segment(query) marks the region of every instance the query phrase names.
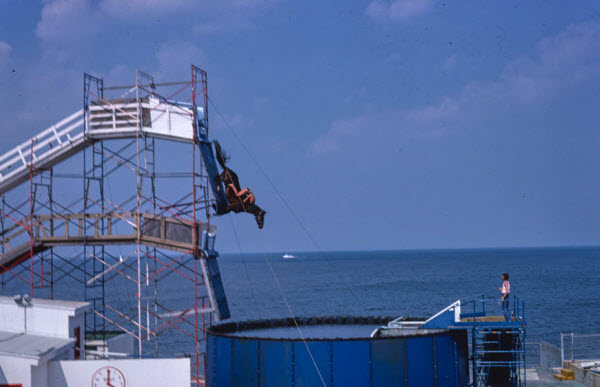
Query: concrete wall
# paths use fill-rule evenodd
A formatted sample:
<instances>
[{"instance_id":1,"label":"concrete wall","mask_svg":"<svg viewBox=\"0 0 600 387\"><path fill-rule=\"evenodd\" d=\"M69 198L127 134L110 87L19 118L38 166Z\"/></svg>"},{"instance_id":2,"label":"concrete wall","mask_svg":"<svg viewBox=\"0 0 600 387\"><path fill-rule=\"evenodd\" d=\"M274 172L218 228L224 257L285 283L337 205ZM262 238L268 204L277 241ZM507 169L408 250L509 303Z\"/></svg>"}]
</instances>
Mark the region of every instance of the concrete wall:
<instances>
[{"instance_id":1,"label":"concrete wall","mask_svg":"<svg viewBox=\"0 0 600 387\"><path fill-rule=\"evenodd\" d=\"M48 367L46 363L39 366L35 366L31 367L31 372L32 386L37 387L48 387Z\"/></svg>"},{"instance_id":2,"label":"concrete wall","mask_svg":"<svg viewBox=\"0 0 600 387\"><path fill-rule=\"evenodd\" d=\"M588 387L600 387L600 374L592 372L585 370L581 367L581 363L573 363L570 368L574 371L575 381L576 381Z\"/></svg>"},{"instance_id":3,"label":"concrete wall","mask_svg":"<svg viewBox=\"0 0 600 387\"><path fill-rule=\"evenodd\" d=\"M65 338L73 337L73 330L76 325L81 326L83 331L83 321L84 310L80 309L76 312L75 308L62 307L57 305L53 305L52 301L42 300L38 302L34 298L32 306L25 308L17 305L11 297L0 297L0 330L8 332L12 332L19 333L24 332L26 325L28 334ZM27 324L25 324L25 315L27 320Z\"/></svg>"},{"instance_id":4,"label":"concrete wall","mask_svg":"<svg viewBox=\"0 0 600 387\"><path fill-rule=\"evenodd\" d=\"M563 368L573 370L574 374L575 381L584 385L587 387L600 387L600 374L594 372L590 372L589 369L590 363L594 363L599 364L598 360L579 360L575 361L563 361ZM597 368L598 366L597 364L592 368ZM584 370L584 366L589 368Z\"/></svg>"},{"instance_id":5,"label":"concrete wall","mask_svg":"<svg viewBox=\"0 0 600 387\"><path fill-rule=\"evenodd\" d=\"M86 308L86 303L65 302L48 300L33 300L33 305L26 308L17 305L12 297L0 296L0 330L7 332L18 333L25 332L30 335L35 335L60 338L74 338L75 327L80 327L81 334L80 338L82 348L84 344L84 312ZM39 360L18 355L10 356L0 355L0 384L19 383L26 387L48 387L49 374L47 361L50 356L53 360L64 359L73 359L75 349L71 347L62 349L58 352L52 352L40 356Z\"/></svg>"},{"instance_id":6,"label":"concrete wall","mask_svg":"<svg viewBox=\"0 0 600 387\"><path fill-rule=\"evenodd\" d=\"M45 387L47 384L32 384L32 366L37 364L37 360L31 359L8 356L0 356L0 384L22 384L23 387L36 387L40 386Z\"/></svg>"},{"instance_id":7,"label":"concrete wall","mask_svg":"<svg viewBox=\"0 0 600 387\"><path fill-rule=\"evenodd\" d=\"M8 332L12 332L19 333L24 332L24 309L16 305L16 303L12 300L4 302L0 299L0 330Z\"/></svg>"},{"instance_id":8,"label":"concrete wall","mask_svg":"<svg viewBox=\"0 0 600 387\"><path fill-rule=\"evenodd\" d=\"M127 387L184 387L190 387L190 358L181 358L179 359L142 359L108 360L64 361L54 361L49 363L48 386L57 387L72 387L89 386L96 371L108 366L118 369L124 376Z\"/></svg>"},{"instance_id":9,"label":"concrete wall","mask_svg":"<svg viewBox=\"0 0 600 387\"><path fill-rule=\"evenodd\" d=\"M107 340L108 351L115 353L123 353L132 354L136 351L134 340L132 336L125 333L120 335L113 337Z\"/></svg>"}]
</instances>

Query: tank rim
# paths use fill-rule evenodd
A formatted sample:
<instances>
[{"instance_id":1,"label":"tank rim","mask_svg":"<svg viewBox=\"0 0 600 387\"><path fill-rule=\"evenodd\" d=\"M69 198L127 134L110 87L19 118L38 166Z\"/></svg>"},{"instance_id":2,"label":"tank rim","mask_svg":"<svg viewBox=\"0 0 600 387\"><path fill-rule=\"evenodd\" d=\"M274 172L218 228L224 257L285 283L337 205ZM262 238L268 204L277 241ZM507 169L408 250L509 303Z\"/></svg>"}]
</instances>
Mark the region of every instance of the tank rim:
<instances>
[{"instance_id":1,"label":"tank rim","mask_svg":"<svg viewBox=\"0 0 600 387\"><path fill-rule=\"evenodd\" d=\"M289 338L246 336L241 336L236 333L254 329L274 328L283 327L295 327L293 318L276 318L274 319L266 319L239 321L229 322L212 325L205 331L208 335L248 340L275 341L303 341L303 338ZM380 316L319 316L317 317L296 317L296 321L300 327L304 326L325 325L377 325L382 326L398 317ZM341 337L328 337L304 338L304 341L333 341L379 340L396 339L398 337L372 337L368 336L362 337L342 338ZM403 321L423 321L423 318L405 317ZM435 335L436 333L429 334L421 334L418 336L424 336Z\"/></svg>"}]
</instances>

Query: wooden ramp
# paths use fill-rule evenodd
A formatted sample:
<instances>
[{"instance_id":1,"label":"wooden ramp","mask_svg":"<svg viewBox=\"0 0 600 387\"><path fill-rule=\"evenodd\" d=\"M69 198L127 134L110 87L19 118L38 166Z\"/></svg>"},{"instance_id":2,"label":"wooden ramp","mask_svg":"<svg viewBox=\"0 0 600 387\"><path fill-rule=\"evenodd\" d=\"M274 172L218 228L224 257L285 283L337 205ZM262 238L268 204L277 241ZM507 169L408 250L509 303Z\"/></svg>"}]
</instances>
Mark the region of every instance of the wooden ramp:
<instances>
[{"instance_id":1,"label":"wooden ramp","mask_svg":"<svg viewBox=\"0 0 600 387\"><path fill-rule=\"evenodd\" d=\"M29 258L33 248L33 255L39 253L48 249L49 247L42 245L42 243L35 241L32 246L31 242L27 241L14 248L10 249L7 253L0 255L0 273L8 271L15 266Z\"/></svg>"},{"instance_id":2,"label":"wooden ramp","mask_svg":"<svg viewBox=\"0 0 600 387\"><path fill-rule=\"evenodd\" d=\"M189 253L200 247L202 231L215 232L215 226L202 222L196 222L195 228L193 222L179 218L144 213L139 215L134 212L106 213L66 214L36 215L31 219L23 219L21 224L33 225L33 255L55 246L80 245L134 245L138 244L185 253ZM5 247L5 253L0 256L0 273L8 270L12 267L30 257L32 248L28 230L21 226L15 225L6 230L2 236L1 242ZM15 241L19 244L15 247L11 247Z\"/></svg>"}]
</instances>

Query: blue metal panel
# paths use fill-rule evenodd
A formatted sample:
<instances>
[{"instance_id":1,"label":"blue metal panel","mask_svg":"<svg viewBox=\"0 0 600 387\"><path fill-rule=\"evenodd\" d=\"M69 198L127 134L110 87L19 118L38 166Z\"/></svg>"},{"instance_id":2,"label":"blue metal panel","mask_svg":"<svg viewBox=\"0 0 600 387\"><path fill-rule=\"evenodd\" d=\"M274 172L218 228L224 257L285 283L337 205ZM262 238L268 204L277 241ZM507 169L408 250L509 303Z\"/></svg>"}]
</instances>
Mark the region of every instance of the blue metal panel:
<instances>
[{"instance_id":1,"label":"blue metal panel","mask_svg":"<svg viewBox=\"0 0 600 387\"><path fill-rule=\"evenodd\" d=\"M451 326L455 325L455 314L454 310L448 310L438 316L430 321L422 325L419 329L429 328L433 328L446 329Z\"/></svg>"},{"instance_id":2,"label":"blue metal panel","mask_svg":"<svg viewBox=\"0 0 600 387\"><path fill-rule=\"evenodd\" d=\"M375 339L345 340L334 339L322 341L311 341L307 343L326 385L331 387L348 386L418 386L467 387L469 382L467 332L463 330L442 331L433 335ZM319 386L323 384L312 360L303 342L283 338L279 340L269 340L236 336L232 339L209 334L207 344L207 386L213 387L230 386ZM264 321L247 324L223 324L223 331L232 333L248 329L252 326L265 326Z\"/></svg>"},{"instance_id":3,"label":"blue metal panel","mask_svg":"<svg viewBox=\"0 0 600 387\"><path fill-rule=\"evenodd\" d=\"M256 340L243 338L238 338L233 341L232 356L232 386L258 386L258 341Z\"/></svg>"},{"instance_id":4,"label":"blue metal panel","mask_svg":"<svg viewBox=\"0 0 600 387\"><path fill-rule=\"evenodd\" d=\"M406 377L406 343L404 339L388 339L384 340L373 340L371 343L372 380L372 387L402 386L405 385Z\"/></svg>"},{"instance_id":5,"label":"blue metal panel","mask_svg":"<svg viewBox=\"0 0 600 387\"><path fill-rule=\"evenodd\" d=\"M333 386L370 386L370 368L369 341L353 341L333 341L332 347L333 349Z\"/></svg>"},{"instance_id":6,"label":"blue metal panel","mask_svg":"<svg viewBox=\"0 0 600 387\"><path fill-rule=\"evenodd\" d=\"M440 335L435 337L436 353L437 386L441 387L457 387L456 361L453 338L449 335Z\"/></svg>"},{"instance_id":7,"label":"blue metal panel","mask_svg":"<svg viewBox=\"0 0 600 387\"><path fill-rule=\"evenodd\" d=\"M211 142L204 139L199 139L198 144L209 180L210 185L215 199L217 208L216 209L217 214L223 214L226 210L228 203L225 194L224 186L223 185L219 178L219 174L214 155Z\"/></svg>"},{"instance_id":8,"label":"blue metal panel","mask_svg":"<svg viewBox=\"0 0 600 387\"><path fill-rule=\"evenodd\" d=\"M435 382L434 377L434 362L433 337L422 337L415 337L407 338L408 377L408 385L412 387L430 386L434 386Z\"/></svg>"},{"instance_id":9,"label":"blue metal panel","mask_svg":"<svg viewBox=\"0 0 600 387\"><path fill-rule=\"evenodd\" d=\"M259 372L260 386L271 387L277 387L292 386L293 377L292 376L292 358L293 342L289 341L260 341L260 359Z\"/></svg>"},{"instance_id":10,"label":"blue metal panel","mask_svg":"<svg viewBox=\"0 0 600 387\"><path fill-rule=\"evenodd\" d=\"M208 385L214 385L215 374L217 369L215 362L215 358L217 349L215 343L216 337L211 334L207 335L206 348L206 362L205 377Z\"/></svg>"},{"instance_id":11,"label":"blue metal panel","mask_svg":"<svg viewBox=\"0 0 600 387\"><path fill-rule=\"evenodd\" d=\"M230 317L230 312L219 268L217 260L217 255L211 255L208 255L206 259L208 271L210 284L215 298L218 316L221 321Z\"/></svg>"},{"instance_id":12,"label":"blue metal panel","mask_svg":"<svg viewBox=\"0 0 600 387\"><path fill-rule=\"evenodd\" d=\"M231 339L225 337L213 336L213 347L208 342L207 345L209 345L208 351L209 351L207 360L209 371L206 378L211 377L207 384L211 386L231 386L231 343ZM211 354L211 346L215 352ZM213 367L209 366L211 361L213 362Z\"/></svg>"},{"instance_id":13,"label":"blue metal panel","mask_svg":"<svg viewBox=\"0 0 600 387\"><path fill-rule=\"evenodd\" d=\"M314 364L305 345L302 341L295 341L293 345L294 351L294 387L303 387L322 386L323 384L317 372ZM331 354L330 349L330 342L326 341L315 341L311 342L306 342L324 380L327 386L331 386L330 358Z\"/></svg>"},{"instance_id":14,"label":"blue metal panel","mask_svg":"<svg viewBox=\"0 0 600 387\"><path fill-rule=\"evenodd\" d=\"M469 363L468 336L466 330L454 330L452 334L455 345L457 364L458 386L468 386L470 381L469 380Z\"/></svg>"}]
</instances>

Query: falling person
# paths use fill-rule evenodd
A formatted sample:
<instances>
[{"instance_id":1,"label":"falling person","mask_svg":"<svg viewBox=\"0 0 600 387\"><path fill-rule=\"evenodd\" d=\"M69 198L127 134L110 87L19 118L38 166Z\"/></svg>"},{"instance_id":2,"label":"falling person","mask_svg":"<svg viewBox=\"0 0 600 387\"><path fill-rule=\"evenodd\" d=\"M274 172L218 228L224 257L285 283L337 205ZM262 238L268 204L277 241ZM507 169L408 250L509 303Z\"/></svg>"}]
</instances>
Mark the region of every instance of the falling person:
<instances>
[{"instance_id":1,"label":"falling person","mask_svg":"<svg viewBox=\"0 0 600 387\"><path fill-rule=\"evenodd\" d=\"M237 174L226 165L227 158L221 148L219 143L215 140L216 155L217 160L223 170L220 177L225 186L225 194L229 203L224 213L233 212L235 213L246 212L254 215L259 229L263 228L266 211L262 210L259 206L255 204L255 197L252 191L248 188L241 188Z\"/></svg>"}]
</instances>

